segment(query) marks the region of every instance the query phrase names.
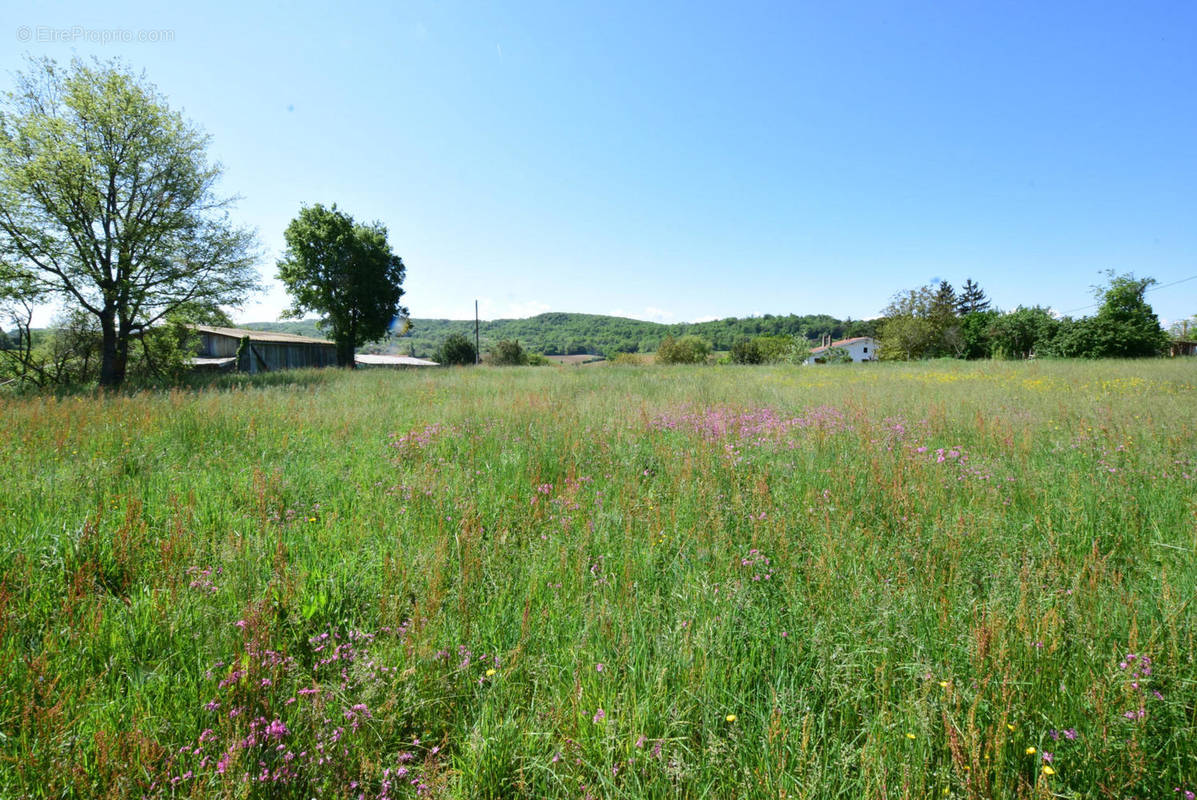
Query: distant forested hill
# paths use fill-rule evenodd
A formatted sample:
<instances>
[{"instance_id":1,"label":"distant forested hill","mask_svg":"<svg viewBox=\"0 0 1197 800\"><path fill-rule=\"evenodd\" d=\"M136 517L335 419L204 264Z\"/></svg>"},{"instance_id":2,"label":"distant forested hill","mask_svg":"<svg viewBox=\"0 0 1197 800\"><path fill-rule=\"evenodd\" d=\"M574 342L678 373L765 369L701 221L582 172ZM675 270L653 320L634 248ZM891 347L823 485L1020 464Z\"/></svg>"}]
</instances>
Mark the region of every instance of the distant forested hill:
<instances>
[{"instance_id":1,"label":"distant forested hill","mask_svg":"<svg viewBox=\"0 0 1197 800\"><path fill-rule=\"evenodd\" d=\"M526 349L548 355L597 354L609 356L619 352L653 352L666 335L678 336L692 334L705 338L718 350L727 350L738 339L764 335L785 335L800 336L817 343L822 336L830 334L834 338L874 334L874 323L870 321L842 321L827 315L765 315L760 317L732 318L699 323L665 324L604 315L552 312L529 318L482 321L479 327L483 352L500 340L518 340ZM362 348L371 352L391 352L430 357L451 333L460 333L473 340L474 324L472 320L422 319L415 318L407 335ZM312 319L292 322L250 323L243 327L321 337L327 336Z\"/></svg>"}]
</instances>

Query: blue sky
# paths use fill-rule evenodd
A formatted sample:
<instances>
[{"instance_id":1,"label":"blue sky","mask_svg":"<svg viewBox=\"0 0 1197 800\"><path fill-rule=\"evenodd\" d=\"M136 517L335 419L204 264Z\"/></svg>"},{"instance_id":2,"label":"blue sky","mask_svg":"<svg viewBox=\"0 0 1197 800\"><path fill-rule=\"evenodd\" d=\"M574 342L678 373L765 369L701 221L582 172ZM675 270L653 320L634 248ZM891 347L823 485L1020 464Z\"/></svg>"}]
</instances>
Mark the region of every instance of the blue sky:
<instances>
[{"instance_id":1,"label":"blue sky","mask_svg":"<svg viewBox=\"0 0 1197 800\"><path fill-rule=\"evenodd\" d=\"M855 319L877 315L894 292L939 279L976 279L1001 308L1035 303L1083 315L1106 268L1176 282L1197 274L1197 4L1190 2L665 3L472 2L234 4L3 3L0 58L6 88L25 55L121 57L140 70L212 137L211 154L225 166L224 192L243 196L234 216L260 233L263 278L273 278L285 226L303 203L335 203L361 220L381 220L408 268L405 302L416 317L470 317L477 296L485 318L571 310L675 321L769 313L824 313ZM1197 279L1148 295L1161 318L1176 319L1197 313ZM242 321L275 319L287 300L276 284L234 316ZM88 42L107 31L168 31L147 42Z\"/></svg>"}]
</instances>

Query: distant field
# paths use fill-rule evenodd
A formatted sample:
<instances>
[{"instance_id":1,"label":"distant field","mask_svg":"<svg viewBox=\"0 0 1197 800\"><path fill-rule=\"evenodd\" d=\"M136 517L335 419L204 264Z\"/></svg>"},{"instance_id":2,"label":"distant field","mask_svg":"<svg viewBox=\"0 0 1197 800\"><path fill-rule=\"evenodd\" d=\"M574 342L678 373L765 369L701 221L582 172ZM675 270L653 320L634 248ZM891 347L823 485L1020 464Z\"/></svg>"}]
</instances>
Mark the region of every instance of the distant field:
<instances>
[{"instance_id":1,"label":"distant field","mask_svg":"<svg viewBox=\"0 0 1197 800\"><path fill-rule=\"evenodd\" d=\"M517 797L1172 798L1197 789L1197 383L1191 361L1133 363L968 363L824 368L630 367L296 373L264 377L281 385L120 397L10 400L0 404L0 660L0 797Z\"/></svg>"}]
</instances>

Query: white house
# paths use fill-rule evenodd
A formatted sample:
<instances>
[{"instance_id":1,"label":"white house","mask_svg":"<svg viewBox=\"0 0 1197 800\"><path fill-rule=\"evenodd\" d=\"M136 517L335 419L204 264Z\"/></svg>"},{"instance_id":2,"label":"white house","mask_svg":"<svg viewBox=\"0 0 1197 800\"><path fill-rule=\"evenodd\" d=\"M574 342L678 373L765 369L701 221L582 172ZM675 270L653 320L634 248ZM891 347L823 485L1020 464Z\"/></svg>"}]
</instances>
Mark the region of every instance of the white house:
<instances>
[{"instance_id":1,"label":"white house","mask_svg":"<svg viewBox=\"0 0 1197 800\"><path fill-rule=\"evenodd\" d=\"M832 348L837 348L846 351L853 362L861 362L874 361L878 359L878 343L873 337L856 337L834 341L830 341L830 336L826 336L822 345L813 349L805 364L824 363L827 351Z\"/></svg>"}]
</instances>

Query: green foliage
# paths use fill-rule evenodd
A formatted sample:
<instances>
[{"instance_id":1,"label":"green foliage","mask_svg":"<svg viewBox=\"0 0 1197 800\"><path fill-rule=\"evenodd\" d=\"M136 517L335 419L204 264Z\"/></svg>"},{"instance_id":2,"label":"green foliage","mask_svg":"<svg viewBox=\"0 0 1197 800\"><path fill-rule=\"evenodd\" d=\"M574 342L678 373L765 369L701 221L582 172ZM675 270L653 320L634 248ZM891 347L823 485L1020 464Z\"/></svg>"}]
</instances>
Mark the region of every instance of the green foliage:
<instances>
[{"instance_id":1,"label":"green foliage","mask_svg":"<svg viewBox=\"0 0 1197 800\"><path fill-rule=\"evenodd\" d=\"M785 335L765 335L756 338L755 342L763 363L770 364L790 362L796 346L810 347L804 340L800 341L796 337Z\"/></svg>"},{"instance_id":2,"label":"green foliage","mask_svg":"<svg viewBox=\"0 0 1197 800\"><path fill-rule=\"evenodd\" d=\"M665 324L600 315L551 312L525 319L481 321L480 329L482 350L486 351L501 339L519 339L527 349L551 355L590 354L613 356L617 353L654 353L665 336L697 335L712 343L714 350L728 350L741 338L818 339L825 334L837 338L875 335L876 321L841 320L825 315L769 315L742 319L732 318L700 323ZM416 318L411 320L411 330L387 346L387 350L432 357L445 338L452 333L459 333L473 339L474 321ZM269 323L249 323L248 327L265 330L276 330L304 335L319 335L315 320L299 322Z\"/></svg>"},{"instance_id":3,"label":"green foliage","mask_svg":"<svg viewBox=\"0 0 1197 800\"><path fill-rule=\"evenodd\" d=\"M304 207L284 232L288 249L278 264L278 277L294 300L287 315L300 316L306 312L320 313L337 346L337 361L340 366L353 368L355 349L363 344L383 338L397 321L407 316L407 309L400 305L405 268L401 259L393 253L387 239L387 231L380 221L367 226L356 223L351 216L333 206L329 208L318 204Z\"/></svg>"},{"instance_id":4,"label":"green foliage","mask_svg":"<svg viewBox=\"0 0 1197 800\"><path fill-rule=\"evenodd\" d=\"M761 336L751 339L743 339L733 345L727 357L727 363L746 364L801 364L809 357L811 350L810 344L803 338L780 335L778 336Z\"/></svg>"},{"instance_id":5,"label":"green foliage","mask_svg":"<svg viewBox=\"0 0 1197 800\"><path fill-rule=\"evenodd\" d=\"M1134 358L1159 356L1167 351L1168 337L1159 324L1158 318L1144 298L1146 291L1155 281L1150 278L1137 279L1132 275L1116 275L1110 271L1108 287L1094 290L1103 303L1095 315L1077 320L1067 319L1062 321L1052 346L1053 354L1066 357L1095 358Z\"/></svg>"},{"instance_id":6,"label":"green foliage","mask_svg":"<svg viewBox=\"0 0 1197 800\"><path fill-rule=\"evenodd\" d=\"M959 298L946 281L895 295L880 325L881 357L887 360L907 360L948 356L970 358L1000 357L1024 359L1036 354L1066 357L1107 358L1158 356L1167 349L1167 336L1143 296L1154 279L1135 279L1133 275L1119 275L1109 272L1109 286L1095 290L1103 305L1094 317L1056 320L1047 309L1021 307L1004 314L988 309L989 303L980 289L970 278Z\"/></svg>"},{"instance_id":7,"label":"green foliage","mask_svg":"<svg viewBox=\"0 0 1197 800\"><path fill-rule=\"evenodd\" d=\"M473 342L460 333L449 334L438 350L434 360L445 366L467 366L474 365L477 360L477 353Z\"/></svg>"},{"instance_id":8,"label":"green foliage","mask_svg":"<svg viewBox=\"0 0 1197 800\"><path fill-rule=\"evenodd\" d=\"M59 315L48 329L37 331L25 348L20 345L0 353L0 378L12 378L27 386L43 388L78 388L93 384L101 378L103 335L93 315L77 310L69 310ZM126 365L126 383L139 387L178 385L191 370L191 360L198 346L198 337L190 326L194 319L180 315L173 315L133 337Z\"/></svg>"},{"instance_id":9,"label":"green foliage","mask_svg":"<svg viewBox=\"0 0 1197 800\"><path fill-rule=\"evenodd\" d=\"M1019 306L1016 310L995 316L989 325L988 336L992 355L996 357L1023 359L1049 352L1061 323L1051 315L1049 310L1038 306L1030 308Z\"/></svg>"},{"instance_id":10,"label":"green foliage","mask_svg":"<svg viewBox=\"0 0 1197 800\"><path fill-rule=\"evenodd\" d=\"M500 340L488 355L488 363L498 366L520 366L529 364L528 356L518 340Z\"/></svg>"},{"instance_id":11,"label":"green foliage","mask_svg":"<svg viewBox=\"0 0 1197 800\"><path fill-rule=\"evenodd\" d=\"M100 336L98 381L104 387L117 387L125 380L133 339L188 305L239 304L256 286L256 243L251 232L233 227L226 218L233 201L214 194L221 169L207 160L208 138L170 107L154 86L118 63L72 61L67 68L45 60L32 62L29 71L17 77L17 90L5 94L0 112L0 242L5 267L0 272L0 295L62 301L69 311L89 314Z\"/></svg>"},{"instance_id":12,"label":"green foliage","mask_svg":"<svg viewBox=\"0 0 1197 800\"><path fill-rule=\"evenodd\" d=\"M1168 344L1167 334L1162 330L1157 316L1144 298L1148 288L1157 282L1151 278L1136 279L1133 274L1119 275L1109 272L1109 286L1100 292L1104 302L1094 318L1097 336L1096 357L1134 358L1159 356L1166 351Z\"/></svg>"},{"instance_id":13,"label":"green foliage","mask_svg":"<svg viewBox=\"0 0 1197 800\"><path fill-rule=\"evenodd\" d=\"M956 309L957 315L963 318L971 314L986 312L990 308L990 303L982 289L970 277L965 283L957 298Z\"/></svg>"},{"instance_id":14,"label":"green foliage","mask_svg":"<svg viewBox=\"0 0 1197 800\"><path fill-rule=\"evenodd\" d=\"M663 364L697 364L705 362L711 351L710 344L698 336L687 335L675 340L672 336L665 336L657 350L657 362Z\"/></svg>"},{"instance_id":15,"label":"green foliage","mask_svg":"<svg viewBox=\"0 0 1197 800\"><path fill-rule=\"evenodd\" d=\"M910 360L932 357L939 352L939 332L932 317L934 307L935 293L929 286L896 294L885 310L879 331L882 360Z\"/></svg>"},{"instance_id":16,"label":"green foliage","mask_svg":"<svg viewBox=\"0 0 1197 800\"><path fill-rule=\"evenodd\" d=\"M989 309L964 313L960 320L960 331L963 344L962 357L968 359L982 359L994 356L993 345L990 334L991 328L1000 315L998 311Z\"/></svg>"},{"instance_id":17,"label":"green foliage","mask_svg":"<svg viewBox=\"0 0 1197 800\"><path fill-rule=\"evenodd\" d=\"M764 363L764 358L760 348L758 339L741 339L734 343L729 354L730 363L755 365Z\"/></svg>"}]
</instances>

